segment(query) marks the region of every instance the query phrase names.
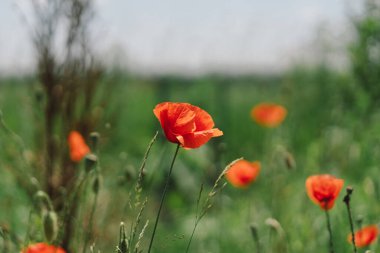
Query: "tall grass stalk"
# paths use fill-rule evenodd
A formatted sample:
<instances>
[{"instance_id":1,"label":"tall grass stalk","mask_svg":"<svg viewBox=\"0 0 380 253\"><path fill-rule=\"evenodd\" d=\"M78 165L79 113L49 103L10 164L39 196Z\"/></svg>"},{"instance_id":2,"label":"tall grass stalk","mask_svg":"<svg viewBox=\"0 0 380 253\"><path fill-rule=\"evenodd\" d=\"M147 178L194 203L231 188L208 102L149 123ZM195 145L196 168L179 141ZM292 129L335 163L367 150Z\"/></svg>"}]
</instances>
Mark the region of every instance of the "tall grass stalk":
<instances>
[{"instance_id":1,"label":"tall grass stalk","mask_svg":"<svg viewBox=\"0 0 380 253\"><path fill-rule=\"evenodd\" d=\"M98 202L98 191L95 191L94 194L95 194L93 203L91 208L91 212L90 214L88 227L86 228L85 235L83 250L83 251L81 252L86 253L87 246L91 238L92 234L93 227L94 221L94 216ZM99 180L97 179L98 175L96 175L100 172L96 171L95 180Z\"/></svg>"},{"instance_id":2,"label":"tall grass stalk","mask_svg":"<svg viewBox=\"0 0 380 253\"><path fill-rule=\"evenodd\" d=\"M256 253L261 253L261 246L258 233L258 229L256 225L255 224L251 224L250 227L251 233L254 241L256 245Z\"/></svg>"},{"instance_id":3,"label":"tall grass stalk","mask_svg":"<svg viewBox=\"0 0 380 253\"><path fill-rule=\"evenodd\" d=\"M139 205L140 203L140 196L142 189L142 183L143 179L144 169L146 165L146 162L152 147L158 135L158 131L157 130L154 136L150 142L146 151L141 165L139 169L139 172L137 180L135 187L135 207Z\"/></svg>"},{"instance_id":4,"label":"tall grass stalk","mask_svg":"<svg viewBox=\"0 0 380 253\"><path fill-rule=\"evenodd\" d=\"M62 223L59 230L61 234L58 235L57 241L57 245L60 245L65 238L64 237L62 237L66 235L61 233L65 232L70 219L72 219L75 214L77 206L79 202L80 197L80 193L86 182L88 178L89 173L84 173L85 175L81 177L79 175L77 180L74 180L77 182L74 187L75 188L71 191L71 195L67 196L68 200L64 207L64 208L61 219Z\"/></svg>"},{"instance_id":5,"label":"tall grass stalk","mask_svg":"<svg viewBox=\"0 0 380 253\"><path fill-rule=\"evenodd\" d=\"M149 245L148 252L149 253L150 253L153 243L153 242L156 232L159 219L163 204L163 203L165 199L167 190L169 185L171 173L172 173L174 163L176 159L180 146L180 144L177 144L177 146L171 163L168 174L167 176L165 186L162 195L159 208L155 222L152 234Z\"/></svg>"},{"instance_id":6,"label":"tall grass stalk","mask_svg":"<svg viewBox=\"0 0 380 253\"><path fill-rule=\"evenodd\" d=\"M222 179L228 170L232 166L238 161L242 159L243 158L240 158L235 160L226 166L225 168L220 174L216 180L203 205L201 210L199 210L199 206L203 191L203 183L201 186L198 196L197 200L196 215L193 229L186 249L186 253L188 253L196 229L198 225L201 220L212 206L212 200L216 194L222 190L225 187L226 183L219 187L219 184Z\"/></svg>"}]
</instances>

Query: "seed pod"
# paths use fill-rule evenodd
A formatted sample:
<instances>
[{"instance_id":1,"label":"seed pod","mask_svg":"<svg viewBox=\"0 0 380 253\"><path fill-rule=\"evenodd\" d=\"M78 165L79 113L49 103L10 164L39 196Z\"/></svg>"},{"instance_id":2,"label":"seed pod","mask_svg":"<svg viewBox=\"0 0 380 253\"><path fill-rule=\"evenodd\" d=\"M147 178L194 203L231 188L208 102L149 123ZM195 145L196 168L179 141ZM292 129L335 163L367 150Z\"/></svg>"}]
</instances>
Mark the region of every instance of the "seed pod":
<instances>
[{"instance_id":1,"label":"seed pod","mask_svg":"<svg viewBox=\"0 0 380 253\"><path fill-rule=\"evenodd\" d=\"M88 154L87 156L86 154L85 161L85 169L87 173L91 171L95 166L97 164L97 160L98 160L96 155L94 154Z\"/></svg>"},{"instance_id":2,"label":"seed pod","mask_svg":"<svg viewBox=\"0 0 380 253\"><path fill-rule=\"evenodd\" d=\"M92 186L92 190L94 194L98 194L102 179L101 175L97 174L95 178L94 179Z\"/></svg>"},{"instance_id":3,"label":"seed pod","mask_svg":"<svg viewBox=\"0 0 380 253\"><path fill-rule=\"evenodd\" d=\"M43 224L45 237L48 242L51 242L56 239L58 232L58 225L57 216L55 212L53 211L49 211L45 213L43 217Z\"/></svg>"},{"instance_id":4,"label":"seed pod","mask_svg":"<svg viewBox=\"0 0 380 253\"><path fill-rule=\"evenodd\" d=\"M285 163L287 167L287 169L292 170L290 169L295 169L296 167L296 162L293 155L291 153L287 152L285 154Z\"/></svg>"},{"instance_id":5,"label":"seed pod","mask_svg":"<svg viewBox=\"0 0 380 253\"><path fill-rule=\"evenodd\" d=\"M97 132L92 132L90 133L91 147L94 151L95 150L97 149L99 140L100 138L100 134Z\"/></svg>"},{"instance_id":6,"label":"seed pod","mask_svg":"<svg viewBox=\"0 0 380 253\"><path fill-rule=\"evenodd\" d=\"M120 253L127 253L129 247L128 242L126 238L125 227L123 222L121 222L120 227L120 235L118 248Z\"/></svg>"},{"instance_id":7,"label":"seed pod","mask_svg":"<svg viewBox=\"0 0 380 253\"><path fill-rule=\"evenodd\" d=\"M42 214L45 210L49 210L47 211L53 210L53 207L50 199L48 195L43 191L40 190L35 193L34 198L33 205L34 203L35 208L38 212Z\"/></svg>"}]
</instances>

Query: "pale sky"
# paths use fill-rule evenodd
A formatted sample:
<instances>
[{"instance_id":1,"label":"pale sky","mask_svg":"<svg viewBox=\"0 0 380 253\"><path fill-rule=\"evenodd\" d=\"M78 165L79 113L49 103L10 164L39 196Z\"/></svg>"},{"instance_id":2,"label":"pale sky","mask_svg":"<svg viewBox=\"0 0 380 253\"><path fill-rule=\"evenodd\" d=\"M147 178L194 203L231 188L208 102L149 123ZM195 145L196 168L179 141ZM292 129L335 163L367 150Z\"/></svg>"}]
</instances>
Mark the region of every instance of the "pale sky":
<instances>
[{"instance_id":1,"label":"pale sky","mask_svg":"<svg viewBox=\"0 0 380 253\"><path fill-rule=\"evenodd\" d=\"M99 56L109 62L116 62L133 70L150 73L171 72L179 72L202 73L211 71L226 72L277 71L285 69L293 63L305 60L312 60L321 54L321 50L340 65L345 48L341 42L346 40L350 31L348 12L359 9L358 1L336 0L189 0L96 0L97 17L94 23L93 46ZM22 17L30 15L28 4L31 0L0 0L0 14L3 22L0 22L0 73L18 73L32 70L35 62L28 29ZM332 43L333 53L324 50L315 40L317 31L325 31L328 43Z\"/></svg>"}]
</instances>

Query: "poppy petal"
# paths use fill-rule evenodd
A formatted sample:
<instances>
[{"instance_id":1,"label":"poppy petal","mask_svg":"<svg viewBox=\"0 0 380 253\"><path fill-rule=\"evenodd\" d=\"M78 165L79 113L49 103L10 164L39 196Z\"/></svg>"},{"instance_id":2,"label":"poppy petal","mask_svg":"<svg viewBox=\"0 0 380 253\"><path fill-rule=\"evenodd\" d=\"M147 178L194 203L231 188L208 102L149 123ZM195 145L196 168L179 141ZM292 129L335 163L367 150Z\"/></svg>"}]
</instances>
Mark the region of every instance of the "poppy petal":
<instances>
[{"instance_id":1,"label":"poppy petal","mask_svg":"<svg viewBox=\"0 0 380 253\"><path fill-rule=\"evenodd\" d=\"M327 210L331 209L334 205L335 201L339 194L344 184L344 180L336 178L334 176L326 174L321 175L314 175L307 178L305 186L306 186L306 190L307 194L312 201L313 202L319 205L322 209Z\"/></svg>"},{"instance_id":2,"label":"poppy petal","mask_svg":"<svg viewBox=\"0 0 380 253\"><path fill-rule=\"evenodd\" d=\"M219 129L213 129L214 123L210 115L205 111L200 108L188 103L179 103L166 102L156 105L153 111L155 115L158 119L164 131L166 138L171 142L181 144L182 147L187 148L197 148L209 141L213 137L224 135Z\"/></svg>"},{"instance_id":3,"label":"poppy petal","mask_svg":"<svg viewBox=\"0 0 380 253\"><path fill-rule=\"evenodd\" d=\"M175 104L169 104L168 109L168 118L170 126L172 130L173 134L189 133L195 131L196 127L194 121L194 120L196 113L192 110L190 109L189 104L183 103L177 103Z\"/></svg>"},{"instance_id":4,"label":"poppy petal","mask_svg":"<svg viewBox=\"0 0 380 253\"><path fill-rule=\"evenodd\" d=\"M258 162L249 162L245 160L241 160L233 164L230 168L226 173L226 179L234 186L240 188L245 188L256 179L260 171L260 163Z\"/></svg>"},{"instance_id":5,"label":"poppy petal","mask_svg":"<svg viewBox=\"0 0 380 253\"><path fill-rule=\"evenodd\" d=\"M177 138L180 144L185 148L197 148L203 145L209 141L212 137L215 137L223 135L223 132L216 128L208 130L195 132L179 136L177 136Z\"/></svg>"},{"instance_id":6,"label":"poppy petal","mask_svg":"<svg viewBox=\"0 0 380 253\"><path fill-rule=\"evenodd\" d=\"M214 122L211 116L205 111L200 108L197 108L195 120L196 130L199 131L212 129L214 126Z\"/></svg>"}]
</instances>

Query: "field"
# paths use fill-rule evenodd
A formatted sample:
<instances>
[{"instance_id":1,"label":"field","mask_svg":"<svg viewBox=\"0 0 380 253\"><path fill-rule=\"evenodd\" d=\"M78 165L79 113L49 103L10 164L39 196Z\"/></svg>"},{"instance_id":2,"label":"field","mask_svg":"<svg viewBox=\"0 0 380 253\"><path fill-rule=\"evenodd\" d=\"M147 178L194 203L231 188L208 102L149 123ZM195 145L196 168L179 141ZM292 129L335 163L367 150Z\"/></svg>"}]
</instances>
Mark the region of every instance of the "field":
<instances>
[{"instance_id":1,"label":"field","mask_svg":"<svg viewBox=\"0 0 380 253\"><path fill-rule=\"evenodd\" d=\"M379 169L380 145L380 115L372 96L349 74L336 72L322 66L308 69L298 68L277 76L229 76L215 75L187 78L174 76L160 77L142 77L117 73L108 73L103 77L94 106L89 112L98 115L98 122L92 130L100 134L98 157L102 181L92 224L90 217L94 196L88 184L80 198L81 207L73 218L77 228L70 246L81 250L87 234L91 235L90 244L102 252L114 251L119 242L119 224L124 221L128 235L138 212L130 207L138 171L149 143L158 130L158 136L150 151L144 171L141 199L148 198L139 229L149 220L140 248L146 252L168 170L176 145L167 141L152 109L163 101L187 102L200 107L212 115L216 126L224 132L223 136L211 139L207 144L197 149L180 148L158 226L152 252L185 252L195 222L199 192L203 184L202 205L218 176L229 163L240 157L250 161L261 161L261 170L256 180L245 189L235 188L229 183L212 198L212 206L197 227L189 252L327 252L329 239L324 210L312 203L306 193L305 182L309 176L317 174L331 174L344 180L344 186L333 207L329 210L335 252L350 252L353 246L348 242L350 227L346 206L343 201L347 185L353 187L351 207L355 229L362 226L378 223L380 192ZM20 185L20 176L29 181L42 175L27 167L31 164L36 168L42 167L40 160L44 97L40 103L41 84L34 78L11 78L0 81L0 107L6 128L0 128L0 166L2 175L0 182L0 223L3 231L1 244L4 252L11 251L28 241L35 242L44 238L41 220L31 212L35 201L30 192ZM273 102L284 106L288 113L283 123L274 129L259 126L250 116L251 108L262 102ZM66 149L67 136L55 135ZM357 252L364 252L367 248L376 253L376 243ZM253 239L252 228L258 236L258 240ZM93 232L88 232L90 222ZM84 166L82 161L77 168Z\"/></svg>"}]
</instances>

